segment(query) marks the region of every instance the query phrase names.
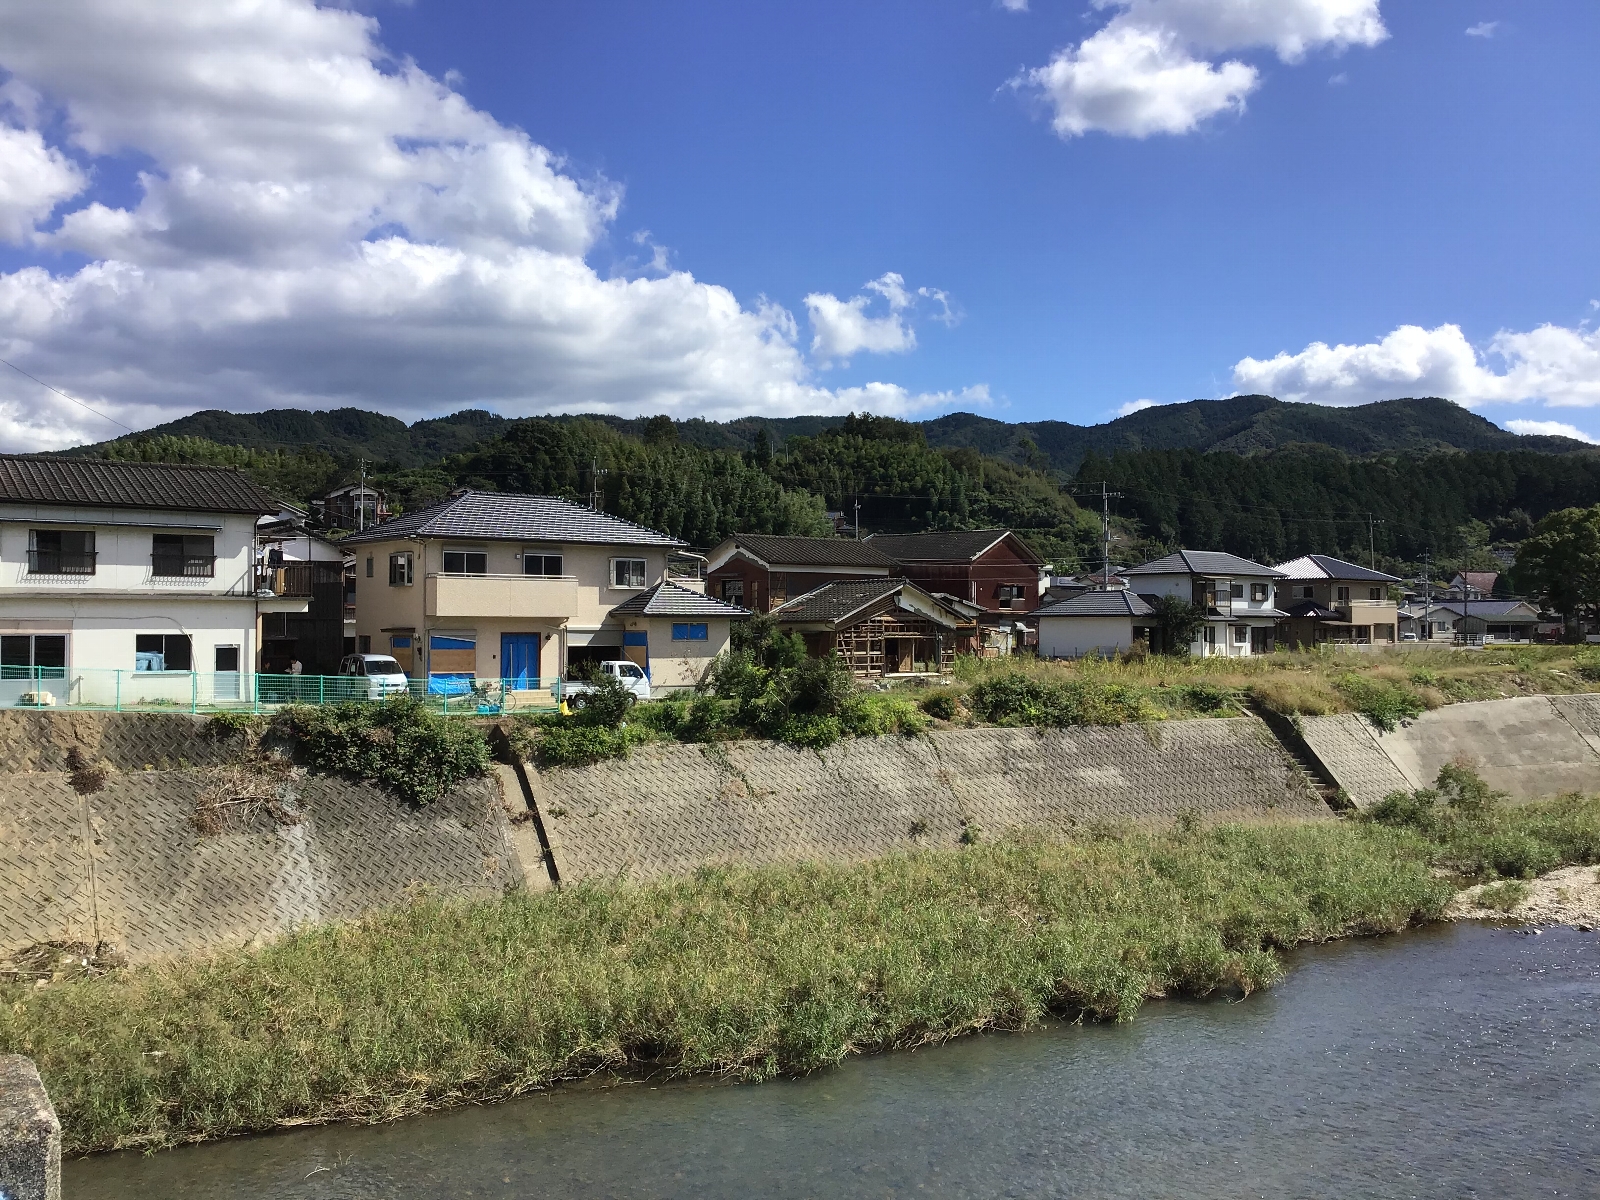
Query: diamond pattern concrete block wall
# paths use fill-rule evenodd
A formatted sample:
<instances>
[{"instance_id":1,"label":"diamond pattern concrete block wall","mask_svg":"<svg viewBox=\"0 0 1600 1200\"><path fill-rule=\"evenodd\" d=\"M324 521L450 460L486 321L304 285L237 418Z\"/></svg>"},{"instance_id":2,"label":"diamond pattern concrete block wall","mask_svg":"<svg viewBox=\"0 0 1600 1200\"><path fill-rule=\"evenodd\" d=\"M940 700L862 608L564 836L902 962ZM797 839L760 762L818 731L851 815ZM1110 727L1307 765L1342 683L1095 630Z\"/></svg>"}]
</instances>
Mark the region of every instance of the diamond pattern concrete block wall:
<instances>
[{"instance_id":1,"label":"diamond pattern concrete block wall","mask_svg":"<svg viewBox=\"0 0 1600 1200\"><path fill-rule=\"evenodd\" d=\"M1261 723L1243 718L1170 723L1153 730L1133 727L1049 731L997 729L952 730L921 738L851 739L820 754L769 743L743 742L717 747L659 745L642 748L625 761L540 773L538 787L563 879L652 878L715 863L802 860L853 861L897 850L957 844L968 827L986 837L1021 827L1064 831L1091 821L1168 821L1189 810L1212 820L1328 819L1327 809Z\"/></svg>"},{"instance_id":2,"label":"diamond pattern concrete block wall","mask_svg":"<svg viewBox=\"0 0 1600 1200\"><path fill-rule=\"evenodd\" d=\"M80 799L62 775L11 776L0 781L0 920L0 955L44 941L93 943L96 939Z\"/></svg>"},{"instance_id":3,"label":"diamond pattern concrete block wall","mask_svg":"<svg viewBox=\"0 0 1600 1200\"><path fill-rule=\"evenodd\" d=\"M1306 743L1357 808L1368 808L1395 790L1411 790L1420 785L1409 779L1384 751L1364 718L1354 714L1301 718L1302 734Z\"/></svg>"},{"instance_id":4,"label":"diamond pattern concrete block wall","mask_svg":"<svg viewBox=\"0 0 1600 1200\"><path fill-rule=\"evenodd\" d=\"M206 734L207 717L185 713L118 713L0 709L0 772L67 771L69 750L76 748L90 761L106 760L118 771L138 771L146 768L163 769L218 764L229 760L237 748Z\"/></svg>"}]
</instances>

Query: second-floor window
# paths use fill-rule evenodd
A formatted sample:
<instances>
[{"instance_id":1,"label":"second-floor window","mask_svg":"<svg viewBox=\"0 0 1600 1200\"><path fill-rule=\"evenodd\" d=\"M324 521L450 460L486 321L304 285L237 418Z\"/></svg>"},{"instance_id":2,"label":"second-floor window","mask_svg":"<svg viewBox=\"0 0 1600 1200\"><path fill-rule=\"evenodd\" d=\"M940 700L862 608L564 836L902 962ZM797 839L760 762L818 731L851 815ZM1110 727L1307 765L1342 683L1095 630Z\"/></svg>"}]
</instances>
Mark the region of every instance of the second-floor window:
<instances>
[{"instance_id":1,"label":"second-floor window","mask_svg":"<svg viewBox=\"0 0 1600 1200\"><path fill-rule=\"evenodd\" d=\"M1251 600L1254 602L1265 602L1268 598L1268 585L1264 583L1251 583Z\"/></svg>"},{"instance_id":2,"label":"second-floor window","mask_svg":"<svg viewBox=\"0 0 1600 1200\"><path fill-rule=\"evenodd\" d=\"M1349 603L1351 596L1351 590L1349 586L1338 586L1336 589L1336 601L1340 603Z\"/></svg>"},{"instance_id":3,"label":"second-floor window","mask_svg":"<svg viewBox=\"0 0 1600 1200\"><path fill-rule=\"evenodd\" d=\"M742 606L744 599L744 581L740 579L726 579L721 582L721 597L725 602Z\"/></svg>"},{"instance_id":4,"label":"second-floor window","mask_svg":"<svg viewBox=\"0 0 1600 1200\"><path fill-rule=\"evenodd\" d=\"M169 534L154 534L152 541L152 574L157 577L180 578L210 578L215 574L215 538L211 535Z\"/></svg>"},{"instance_id":5,"label":"second-floor window","mask_svg":"<svg viewBox=\"0 0 1600 1200\"><path fill-rule=\"evenodd\" d=\"M411 552L403 552L389 555L389 586L410 586L413 582L413 556Z\"/></svg>"},{"instance_id":6,"label":"second-floor window","mask_svg":"<svg viewBox=\"0 0 1600 1200\"><path fill-rule=\"evenodd\" d=\"M1300 598L1309 600L1313 598L1314 590L1312 585L1303 585L1298 588Z\"/></svg>"},{"instance_id":7,"label":"second-floor window","mask_svg":"<svg viewBox=\"0 0 1600 1200\"><path fill-rule=\"evenodd\" d=\"M1382 600L1382 589L1377 587L1368 588L1369 594L1369 600L1376 602Z\"/></svg>"},{"instance_id":8,"label":"second-floor window","mask_svg":"<svg viewBox=\"0 0 1600 1200\"><path fill-rule=\"evenodd\" d=\"M1002 609L1009 609L1017 602L1025 599L1026 591L1022 585L1000 585L996 590L998 607Z\"/></svg>"},{"instance_id":9,"label":"second-floor window","mask_svg":"<svg viewBox=\"0 0 1600 1200\"><path fill-rule=\"evenodd\" d=\"M646 562L642 559L616 558L612 560L613 586L620 588L645 588Z\"/></svg>"},{"instance_id":10,"label":"second-floor window","mask_svg":"<svg viewBox=\"0 0 1600 1200\"><path fill-rule=\"evenodd\" d=\"M29 530L29 574L94 574L96 561L94 531L54 530Z\"/></svg>"},{"instance_id":11,"label":"second-floor window","mask_svg":"<svg viewBox=\"0 0 1600 1200\"><path fill-rule=\"evenodd\" d=\"M563 554L534 550L536 551L524 551L522 558L524 575L551 577L560 577L563 573L564 563Z\"/></svg>"},{"instance_id":12,"label":"second-floor window","mask_svg":"<svg viewBox=\"0 0 1600 1200\"><path fill-rule=\"evenodd\" d=\"M1229 599L1244 599L1244 584L1239 582L1229 584Z\"/></svg>"},{"instance_id":13,"label":"second-floor window","mask_svg":"<svg viewBox=\"0 0 1600 1200\"><path fill-rule=\"evenodd\" d=\"M443 553L443 571L448 574L487 574L487 551L456 549L445 549Z\"/></svg>"}]
</instances>

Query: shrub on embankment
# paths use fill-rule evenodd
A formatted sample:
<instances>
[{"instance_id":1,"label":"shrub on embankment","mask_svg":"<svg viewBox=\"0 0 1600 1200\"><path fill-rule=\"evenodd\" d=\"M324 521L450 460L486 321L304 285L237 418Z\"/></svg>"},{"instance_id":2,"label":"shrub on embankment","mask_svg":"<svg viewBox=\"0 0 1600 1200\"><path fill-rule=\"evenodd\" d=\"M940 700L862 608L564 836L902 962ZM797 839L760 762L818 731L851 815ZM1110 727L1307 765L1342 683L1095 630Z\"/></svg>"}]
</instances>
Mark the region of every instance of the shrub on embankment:
<instances>
[{"instance_id":1,"label":"shrub on embankment","mask_svg":"<svg viewBox=\"0 0 1600 1200\"><path fill-rule=\"evenodd\" d=\"M307 1121L388 1118L446 1104L496 1098L603 1068L730 1072L752 1078L814 1070L852 1053L936 1041L979 1029L1025 1027L1052 1013L1126 1020L1147 997L1249 992L1280 977L1279 949L1344 934L1386 931L1437 916L1455 889L1428 870L1428 843L1412 830L1349 823L1109 833L1076 841L1018 840L906 855L855 865L718 870L643 887L607 885L457 904L427 900L350 925L309 930L258 950L114 971L103 977L42 987L0 987L0 1050L27 1053L39 1063L74 1153L120 1146L159 1146Z\"/></svg>"},{"instance_id":2,"label":"shrub on embankment","mask_svg":"<svg viewBox=\"0 0 1600 1200\"><path fill-rule=\"evenodd\" d=\"M414 804L435 800L466 778L486 773L491 759L484 732L464 722L447 718L408 696L398 696L378 703L350 702L318 707L293 705L275 719L280 729L299 744L301 754L313 768L379 784Z\"/></svg>"}]
</instances>

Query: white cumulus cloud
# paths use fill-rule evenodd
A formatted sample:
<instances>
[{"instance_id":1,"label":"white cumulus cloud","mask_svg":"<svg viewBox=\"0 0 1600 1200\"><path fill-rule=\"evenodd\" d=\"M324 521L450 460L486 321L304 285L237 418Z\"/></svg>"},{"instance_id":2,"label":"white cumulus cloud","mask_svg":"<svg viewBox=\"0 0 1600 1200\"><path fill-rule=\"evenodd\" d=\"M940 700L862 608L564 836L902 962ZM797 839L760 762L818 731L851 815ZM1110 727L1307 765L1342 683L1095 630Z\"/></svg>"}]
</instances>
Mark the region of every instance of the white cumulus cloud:
<instances>
[{"instance_id":1,"label":"white cumulus cloud","mask_svg":"<svg viewBox=\"0 0 1600 1200\"><path fill-rule=\"evenodd\" d=\"M1469 27L1465 30L1466 35L1486 39L1492 38L1499 24L1499 21L1485 21Z\"/></svg>"},{"instance_id":2,"label":"white cumulus cloud","mask_svg":"<svg viewBox=\"0 0 1600 1200\"><path fill-rule=\"evenodd\" d=\"M916 347L916 333L910 322L911 312L921 298L932 300L942 308L930 318L950 326L959 319L946 292L935 288L908 289L901 273L888 272L864 285L865 291L845 301L830 293L811 293L804 298L814 332L811 351L820 361L847 360L858 352L903 353ZM883 301L880 316L867 311Z\"/></svg>"},{"instance_id":3,"label":"white cumulus cloud","mask_svg":"<svg viewBox=\"0 0 1600 1200\"><path fill-rule=\"evenodd\" d=\"M200 408L361 405L408 418L478 405L509 413L591 410L714 416L844 410L870 403L899 414L960 399L962 393L913 394L889 383L847 394L817 385L790 312L763 297L752 306L678 268L647 233L634 237L650 262L605 278L587 261L613 227L623 195L609 181L577 177L558 156L469 103L448 84L384 52L372 17L303 0L214 0L200 5L148 0L58 0L0 6L0 101L0 238L91 260L78 269L26 266L0 276L0 355L138 428ZM119 430L17 376L0 379L0 447L46 448L115 435ZM85 191L97 160L110 155L145 163L136 198L124 207ZM875 294L894 304L885 276Z\"/></svg>"},{"instance_id":4,"label":"white cumulus cloud","mask_svg":"<svg viewBox=\"0 0 1600 1200\"><path fill-rule=\"evenodd\" d=\"M1209 118L1225 112L1241 112L1260 79L1258 68L1233 58L1218 63L1207 56L1269 47L1285 63L1300 62L1311 50L1341 51L1351 46L1373 46L1387 37L1376 0L1093 0L1094 8L1115 13L1106 25L1080 43L1060 49L1048 64L1022 72L1011 81L1013 86L1043 96L1053 111L1052 126L1064 139L1095 131L1134 137L1187 133Z\"/></svg>"},{"instance_id":5,"label":"white cumulus cloud","mask_svg":"<svg viewBox=\"0 0 1600 1200\"><path fill-rule=\"evenodd\" d=\"M997 6L1007 11L1016 13L1027 12L1029 9L1029 0L996 0Z\"/></svg>"},{"instance_id":6,"label":"white cumulus cloud","mask_svg":"<svg viewBox=\"0 0 1600 1200\"><path fill-rule=\"evenodd\" d=\"M1116 415L1120 417L1126 416L1158 406L1160 402L1149 399L1139 399L1126 402L1117 408Z\"/></svg>"},{"instance_id":7,"label":"white cumulus cloud","mask_svg":"<svg viewBox=\"0 0 1600 1200\"><path fill-rule=\"evenodd\" d=\"M1600 440L1570 424L1561 422L1516 419L1505 422L1505 427L1514 433L1525 435L1562 436L1591 444L1600 444Z\"/></svg>"},{"instance_id":8,"label":"white cumulus cloud","mask_svg":"<svg viewBox=\"0 0 1600 1200\"><path fill-rule=\"evenodd\" d=\"M1527 332L1500 331L1481 352L1469 342L1458 325L1445 324L1429 330L1412 324L1399 327L1376 343L1331 346L1319 341L1296 353L1281 352L1269 359L1243 358L1233 368L1234 385L1241 391L1274 395L1280 399L1342 405L1408 396L1440 396L1468 405L1502 402L1542 401L1551 407L1600 406L1600 331L1547 324Z\"/></svg>"}]
</instances>

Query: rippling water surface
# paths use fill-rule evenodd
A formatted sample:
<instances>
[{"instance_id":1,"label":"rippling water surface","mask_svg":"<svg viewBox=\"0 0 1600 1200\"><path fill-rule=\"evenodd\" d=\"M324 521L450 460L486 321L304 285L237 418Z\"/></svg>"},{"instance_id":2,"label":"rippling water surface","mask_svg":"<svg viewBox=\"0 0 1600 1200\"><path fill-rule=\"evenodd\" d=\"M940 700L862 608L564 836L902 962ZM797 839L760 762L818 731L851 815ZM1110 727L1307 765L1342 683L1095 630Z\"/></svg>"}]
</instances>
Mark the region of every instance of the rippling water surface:
<instances>
[{"instance_id":1,"label":"rippling water surface","mask_svg":"<svg viewBox=\"0 0 1600 1200\"><path fill-rule=\"evenodd\" d=\"M1150 1004L1130 1026L1064 1026L864 1059L806 1079L751 1086L687 1084L573 1089L377 1127L324 1127L150 1155L109 1156L67 1164L64 1200L142 1197L218 1200L282 1198L562 1197L569 1198L689 1197L706 1200L758 1197L1600 1197L1600 935L1555 929L1541 936L1465 925L1297 952L1285 984L1241 1002Z\"/></svg>"}]
</instances>

